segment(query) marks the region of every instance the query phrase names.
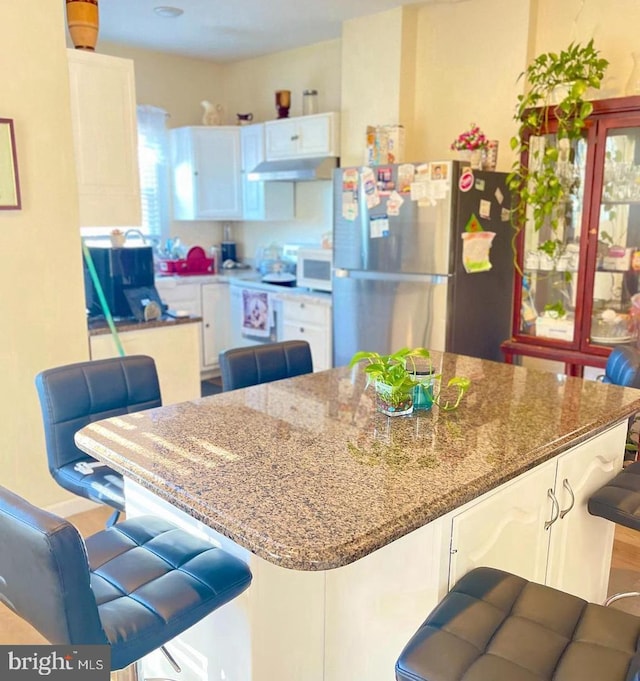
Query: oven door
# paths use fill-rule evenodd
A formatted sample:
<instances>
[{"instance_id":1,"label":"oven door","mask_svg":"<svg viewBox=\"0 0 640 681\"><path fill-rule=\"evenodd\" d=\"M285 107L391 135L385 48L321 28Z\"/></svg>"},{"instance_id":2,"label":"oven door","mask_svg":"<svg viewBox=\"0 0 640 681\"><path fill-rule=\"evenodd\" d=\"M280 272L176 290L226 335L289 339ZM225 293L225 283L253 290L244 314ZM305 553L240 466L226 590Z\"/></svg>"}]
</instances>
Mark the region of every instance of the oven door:
<instances>
[{"instance_id":1,"label":"oven door","mask_svg":"<svg viewBox=\"0 0 640 681\"><path fill-rule=\"evenodd\" d=\"M279 330L282 318L281 311L281 301L272 292L259 288L254 288L249 284L235 285L231 284L230 288L231 304L231 347L240 347L275 342L282 339L282 334Z\"/></svg>"}]
</instances>

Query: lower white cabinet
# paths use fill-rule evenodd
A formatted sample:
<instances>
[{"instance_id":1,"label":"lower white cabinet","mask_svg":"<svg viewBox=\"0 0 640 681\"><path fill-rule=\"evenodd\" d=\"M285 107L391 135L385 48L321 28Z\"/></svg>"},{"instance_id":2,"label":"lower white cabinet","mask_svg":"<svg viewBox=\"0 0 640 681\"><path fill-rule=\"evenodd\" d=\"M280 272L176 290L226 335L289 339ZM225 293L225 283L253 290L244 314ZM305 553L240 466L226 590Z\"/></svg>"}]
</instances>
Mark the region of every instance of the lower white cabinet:
<instances>
[{"instance_id":1,"label":"lower white cabinet","mask_svg":"<svg viewBox=\"0 0 640 681\"><path fill-rule=\"evenodd\" d=\"M218 355L220 351L229 345L229 298L227 282L217 281L212 277L196 282L188 278L182 279L178 277L163 277L156 279L155 284L161 299L171 310L187 312L192 315L202 317L200 352L200 370L203 377L212 373L219 368Z\"/></svg>"},{"instance_id":2,"label":"lower white cabinet","mask_svg":"<svg viewBox=\"0 0 640 681\"><path fill-rule=\"evenodd\" d=\"M622 423L523 475L493 492L489 493L462 512L453 516L450 553L449 587L474 567L485 565L511 571L525 578L566 591L593 602L602 602L606 596L615 524L587 513L588 498L621 469L627 425Z\"/></svg>"},{"instance_id":3,"label":"lower white cabinet","mask_svg":"<svg viewBox=\"0 0 640 681\"><path fill-rule=\"evenodd\" d=\"M201 338L201 322L193 322L127 331L119 333L119 338L126 355L142 354L150 356L155 360L161 390L162 402L166 405L195 399L201 396L199 361ZM90 355L93 360L118 356L118 350L111 333L90 336Z\"/></svg>"},{"instance_id":4,"label":"lower white cabinet","mask_svg":"<svg viewBox=\"0 0 640 681\"><path fill-rule=\"evenodd\" d=\"M311 296L281 296L282 301L283 319L282 328L283 340L306 340L310 344L312 356L314 371L322 371L332 367L332 322L331 307L328 301L315 302Z\"/></svg>"},{"instance_id":5,"label":"lower white cabinet","mask_svg":"<svg viewBox=\"0 0 640 681\"><path fill-rule=\"evenodd\" d=\"M203 337L203 371L219 367L219 353L230 345L229 321L230 316L229 285L223 281L202 285L202 309L203 325L202 329Z\"/></svg>"}]
</instances>

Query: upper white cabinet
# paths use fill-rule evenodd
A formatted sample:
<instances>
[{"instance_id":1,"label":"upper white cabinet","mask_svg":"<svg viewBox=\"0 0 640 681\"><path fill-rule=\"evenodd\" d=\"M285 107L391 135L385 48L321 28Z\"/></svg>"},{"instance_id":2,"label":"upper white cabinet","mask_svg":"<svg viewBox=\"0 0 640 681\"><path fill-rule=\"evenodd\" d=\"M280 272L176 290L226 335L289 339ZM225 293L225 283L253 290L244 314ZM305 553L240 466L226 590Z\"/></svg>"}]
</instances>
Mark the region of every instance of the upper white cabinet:
<instances>
[{"instance_id":1,"label":"upper white cabinet","mask_svg":"<svg viewBox=\"0 0 640 681\"><path fill-rule=\"evenodd\" d=\"M265 160L265 127L263 123L241 127L242 173L243 207L243 220L286 220L294 218L294 187L292 182L268 182L247 180L247 176L257 165Z\"/></svg>"},{"instance_id":2,"label":"upper white cabinet","mask_svg":"<svg viewBox=\"0 0 640 681\"><path fill-rule=\"evenodd\" d=\"M174 199L174 218L178 220L199 220L242 219L242 190L240 136L240 129L236 126L194 126L171 129L171 145Z\"/></svg>"},{"instance_id":3,"label":"upper white cabinet","mask_svg":"<svg viewBox=\"0 0 640 681\"><path fill-rule=\"evenodd\" d=\"M133 61L70 48L67 52L70 84L70 97L78 189L80 226L136 226L141 224L141 211L138 162L135 82Z\"/></svg>"},{"instance_id":4,"label":"upper white cabinet","mask_svg":"<svg viewBox=\"0 0 640 681\"><path fill-rule=\"evenodd\" d=\"M338 114L334 112L325 113L294 118L269 121L265 123L266 146L266 161L296 158L306 158L335 157L339 156L339 121Z\"/></svg>"}]
</instances>

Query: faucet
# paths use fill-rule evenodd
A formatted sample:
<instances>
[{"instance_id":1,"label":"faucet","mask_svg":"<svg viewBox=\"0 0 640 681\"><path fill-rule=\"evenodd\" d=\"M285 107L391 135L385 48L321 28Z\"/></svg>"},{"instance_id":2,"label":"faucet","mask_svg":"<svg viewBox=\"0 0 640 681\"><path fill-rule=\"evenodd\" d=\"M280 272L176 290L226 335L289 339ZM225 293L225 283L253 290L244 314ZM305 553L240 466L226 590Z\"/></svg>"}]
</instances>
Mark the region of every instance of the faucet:
<instances>
[{"instance_id":1,"label":"faucet","mask_svg":"<svg viewBox=\"0 0 640 681\"><path fill-rule=\"evenodd\" d=\"M140 229L135 228L131 228L127 230L126 230L124 236L125 234L125 240L128 239L130 234L133 234L139 237L142 241L143 245L147 245L147 241L145 236Z\"/></svg>"}]
</instances>

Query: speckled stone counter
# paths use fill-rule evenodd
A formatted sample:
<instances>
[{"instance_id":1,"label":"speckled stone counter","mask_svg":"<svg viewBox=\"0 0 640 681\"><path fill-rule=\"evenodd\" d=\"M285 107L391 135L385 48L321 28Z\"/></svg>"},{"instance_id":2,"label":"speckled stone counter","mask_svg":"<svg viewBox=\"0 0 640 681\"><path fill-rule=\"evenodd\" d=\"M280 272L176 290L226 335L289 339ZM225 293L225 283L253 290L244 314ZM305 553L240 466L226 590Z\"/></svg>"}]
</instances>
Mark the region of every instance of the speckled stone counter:
<instances>
[{"instance_id":1,"label":"speckled stone counter","mask_svg":"<svg viewBox=\"0 0 640 681\"><path fill-rule=\"evenodd\" d=\"M76 437L77 446L270 563L298 570L323 570L350 564L575 445L640 410L640 391L446 353L443 359L443 376L462 375L472 378L472 387L459 410L448 414L435 409L408 417L389 418L375 412L372 388L366 389L361 369L340 368L103 421L83 428Z\"/></svg>"}]
</instances>

